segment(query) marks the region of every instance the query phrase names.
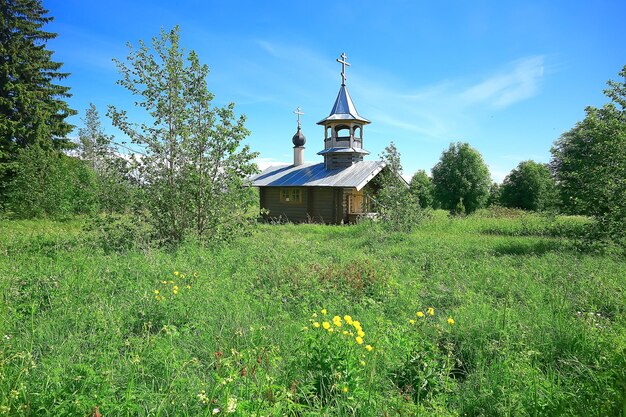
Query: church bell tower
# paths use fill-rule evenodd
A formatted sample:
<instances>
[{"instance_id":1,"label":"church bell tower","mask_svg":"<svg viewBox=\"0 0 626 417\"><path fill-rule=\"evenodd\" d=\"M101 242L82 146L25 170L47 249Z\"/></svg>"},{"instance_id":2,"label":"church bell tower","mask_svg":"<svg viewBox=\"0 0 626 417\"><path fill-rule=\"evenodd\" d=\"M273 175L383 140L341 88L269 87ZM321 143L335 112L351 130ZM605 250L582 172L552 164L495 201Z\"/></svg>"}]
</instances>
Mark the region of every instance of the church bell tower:
<instances>
[{"instance_id":1,"label":"church bell tower","mask_svg":"<svg viewBox=\"0 0 626 417\"><path fill-rule=\"evenodd\" d=\"M363 127L371 122L359 115L350 96L346 86L345 68L349 65L345 51L337 61L341 64L342 68L341 74L342 82L338 95L329 116L316 124L324 126L324 150L317 153L323 156L326 169L338 169L348 167L362 160L369 152L363 149Z\"/></svg>"}]
</instances>

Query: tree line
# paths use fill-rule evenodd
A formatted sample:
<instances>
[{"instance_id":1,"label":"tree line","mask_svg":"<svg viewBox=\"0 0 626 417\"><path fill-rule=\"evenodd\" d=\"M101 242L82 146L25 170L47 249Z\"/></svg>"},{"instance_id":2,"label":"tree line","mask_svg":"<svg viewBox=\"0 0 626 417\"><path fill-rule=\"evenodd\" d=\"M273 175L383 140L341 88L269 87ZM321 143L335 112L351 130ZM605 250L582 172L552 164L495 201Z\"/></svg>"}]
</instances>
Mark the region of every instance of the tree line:
<instances>
[{"instance_id":1,"label":"tree line","mask_svg":"<svg viewBox=\"0 0 626 417\"><path fill-rule=\"evenodd\" d=\"M58 35L43 29L52 19L39 0L2 0L0 35L0 211L12 217L59 217L85 214L110 216L108 224L129 220L142 223L140 228L123 222L118 229L147 231L158 241L176 242L190 236L204 240L223 240L241 231L254 220L255 197L244 181L257 169L252 160L257 155L241 143L248 134L244 116L236 116L233 103L224 107L212 106L213 95L207 88L208 67L200 62L197 54L181 47L178 27L162 32L148 43L141 42L124 60L115 60L121 75L118 83L135 97L136 105L146 113L150 122L138 125L128 118L127 110L109 105L106 116L132 141L127 145L104 133L97 108L92 105L87 109L75 143L67 138L74 128L66 119L78 112L68 106L69 88L60 84L69 74L61 71L62 63L54 61L45 43ZM417 171L406 194L392 179L379 195L381 216L402 229L402 217L418 223L420 209L441 208L456 214L471 213L481 208L494 205L537 211L551 211L589 216L594 220L594 236L624 243L626 226L626 84L622 81L609 81L605 94L610 101L601 108L587 107L585 119L555 141L550 164L524 160L499 184L492 183L488 169L480 153L467 143L451 143L431 172ZM382 154L391 171L401 172L399 154L393 144ZM626 65L618 75L626 77ZM131 147L133 157L123 150Z\"/></svg>"}]
</instances>

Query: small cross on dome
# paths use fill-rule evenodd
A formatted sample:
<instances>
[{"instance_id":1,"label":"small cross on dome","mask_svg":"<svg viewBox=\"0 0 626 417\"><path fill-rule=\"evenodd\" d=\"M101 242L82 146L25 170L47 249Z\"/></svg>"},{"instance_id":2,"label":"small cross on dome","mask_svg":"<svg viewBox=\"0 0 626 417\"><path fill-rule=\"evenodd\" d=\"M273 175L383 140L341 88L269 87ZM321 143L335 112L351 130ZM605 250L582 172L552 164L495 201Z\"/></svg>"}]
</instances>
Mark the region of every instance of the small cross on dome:
<instances>
[{"instance_id":1,"label":"small cross on dome","mask_svg":"<svg viewBox=\"0 0 626 417\"><path fill-rule=\"evenodd\" d=\"M296 107L298 108L292 113L297 114L297 118L298 128L299 130L301 126L300 120L300 116L304 114L301 110L300 107Z\"/></svg>"}]
</instances>

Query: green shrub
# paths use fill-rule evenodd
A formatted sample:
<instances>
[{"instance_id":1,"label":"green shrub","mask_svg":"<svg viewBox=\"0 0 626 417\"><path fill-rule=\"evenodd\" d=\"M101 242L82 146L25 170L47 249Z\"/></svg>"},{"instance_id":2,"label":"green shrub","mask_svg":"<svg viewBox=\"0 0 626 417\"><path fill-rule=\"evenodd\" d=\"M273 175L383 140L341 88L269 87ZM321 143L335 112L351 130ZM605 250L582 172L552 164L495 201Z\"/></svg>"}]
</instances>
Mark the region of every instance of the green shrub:
<instances>
[{"instance_id":1,"label":"green shrub","mask_svg":"<svg viewBox=\"0 0 626 417\"><path fill-rule=\"evenodd\" d=\"M360 322L348 315L340 316L331 316L326 309L313 313L308 325L303 328L302 354L293 365L300 375L300 379L295 382L301 397L301 401L318 406L357 410L364 405L368 391L368 373L372 368L371 360L374 355L374 349Z\"/></svg>"},{"instance_id":2,"label":"green shrub","mask_svg":"<svg viewBox=\"0 0 626 417\"><path fill-rule=\"evenodd\" d=\"M88 234L90 240L98 247L102 249L106 252L122 252L137 249L146 251L150 246L155 244L154 237L154 231L152 227L149 223L142 221L140 216L121 214L106 214L100 216L92 217L85 226L85 230Z\"/></svg>"},{"instance_id":3,"label":"green shrub","mask_svg":"<svg viewBox=\"0 0 626 417\"><path fill-rule=\"evenodd\" d=\"M17 158L15 176L9 186L8 194L9 208L17 218L32 218L45 217L58 218L81 214L87 214L94 213L97 209L97 188L95 174L79 159L65 155L53 150L34 145L20 151Z\"/></svg>"},{"instance_id":4,"label":"green shrub","mask_svg":"<svg viewBox=\"0 0 626 417\"><path fill-rule=\"evenodd\" d=\"M394 331L394 344L400 351L401 362L391 370L392 380L402 396L415 402L427 402L439 394L451 391L453 382L450 377L453 369L457 363L453 353L454 347L451 338L454 322L453 318L448 318L446 323L440 323L433 308L429 308L424 311L417 311L415 317Z\"/></svg>"}]
</instances>

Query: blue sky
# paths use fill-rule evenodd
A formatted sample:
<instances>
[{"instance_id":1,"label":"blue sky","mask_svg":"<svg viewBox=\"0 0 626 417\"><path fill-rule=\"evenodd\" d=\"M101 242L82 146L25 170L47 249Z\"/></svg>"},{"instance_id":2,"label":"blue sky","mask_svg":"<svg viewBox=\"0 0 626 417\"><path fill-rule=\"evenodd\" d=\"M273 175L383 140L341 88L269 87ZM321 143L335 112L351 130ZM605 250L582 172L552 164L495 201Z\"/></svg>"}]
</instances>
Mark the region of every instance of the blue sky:
<instances>
[{"instance_id":1,"label":"blue sky","mask_svg":"<svg viewBox=\"0 0 626 417\"><path fill-rule=\"evenodd\" d=\"M141 121L145 115L133 109L133 98L115 81L120 79L112 58L123 59L128 55L127 42L147 41L164 28L180 25L182 45L197 52L202 62L210 66L208 84L218 106L234 101L238 112L247 114L247 126L252 132L247 141L253 150L260 152L259 165L292 161L291 138L296 129L295 107L303 108L302 129L307 138L305 161L322 161L316 153L323 148L323 128L314 124L328 115L340 86L340 65L334 60L345 51L351 64L347 71L347 85L359 113L373 122L364 129L364 148L370 151L372 160L393 140L400 151L406 176L421 168L429 172L450 142L465 141L481 152L491 171L493 179L499 182L522 160L549 161L552 142L584 117L584 108L589 105L600 106L607 101L602 92L608 79L614 79L626 61L626 32L623 28L626 1L439 1L318 1L123 1L43 0L55 20L46 28L59 34L48 46L71 75L64 83L72 88L71 106L80 112L70 122L79 126L90 101L98 107L108 132L120 139L124 136L104 118L109 103L128 110L132 120Z\"/></svg>"}]
</instances>

